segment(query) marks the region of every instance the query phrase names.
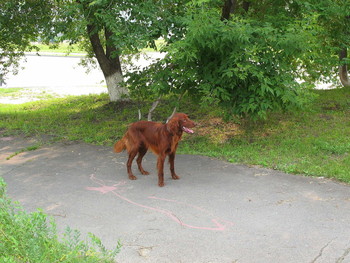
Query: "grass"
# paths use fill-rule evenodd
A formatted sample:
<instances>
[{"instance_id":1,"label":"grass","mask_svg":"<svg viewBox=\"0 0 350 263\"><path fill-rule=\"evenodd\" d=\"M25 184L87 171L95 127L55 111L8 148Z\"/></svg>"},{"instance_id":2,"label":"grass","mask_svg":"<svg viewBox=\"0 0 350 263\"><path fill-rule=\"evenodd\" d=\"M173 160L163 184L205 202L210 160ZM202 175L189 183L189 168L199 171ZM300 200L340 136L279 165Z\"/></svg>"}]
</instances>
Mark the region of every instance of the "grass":
<instances>
[{"instance_id":1,"label":"grass","mask_svg":"<svg viewBox=\"0 0 350 263\"><path fill-rule=\"evenodd\" d=\"M22 89L23 88L0 88L0 96L12 96L14 94L18 94Z\"/></svg>"},{"instance_id":2,"label":"grass","mask_svg":"<svg viewBox=\"0 0 350 263\"><path fill-rule=\"evenodd\" d=\"M39 48L40 52L60 53L64 54L71 53L75 54L84 55L87 53L81 49L78 44L74 44L70 45L69 43L62 42L64 43L53 44L49 44L49 45L41 43L35 43L35 46ZM160 39L159 39L155 41L155 44L157 48L157 50L160 50L165 44L164 40ZM143 48L143 52L152 52L156 51L155 49L150 47Z\"/></svg>"},{"instance_id":3,"label":"grass","mask_svg":"<svg viewBox=\"0 0 350 263\"><path fill-rule=\"evenodd\" d=\"M21 153L25 152L34 151L40 148L41 146L41 144L39 143L34 145L33 145L22 149L12 154L5 159L8 160L9 160L14 157Z\"/></svg>"},{"instance_id":4,"label":"grass","mask_svg":"<svg viewBox=\"0 0 350 263\"><path fill-rule=\"evenodd\" d=\"M196 154L214 157L236 163L241 163L249 165L257 165L290 173L331 178L350 183L350 91L343 89L328 90L314 91L319 96L307 109L286 113L271 113L268 120L252 123L242 119L237 122L225 122L220 117L220 109L214 107L208 108L202 107L192 103L188 99L184 99L179 110L187 113L199 124L194 135L185 135L183 140L179 147L179 153ZM140 106L145 118L150 102L139 105L133 102L109 103L107 94L45 100L19 105L0 105L0 129L4 129L9 134L23 133L27 135L49 135L54 136L58 139L77 140L95 144L112 146L115 141L123 135L129 123L136 121L138 115L137 111ZM172 104L169 100L161 102L154 114L154 120L163 121L171 114Z\"/></svg>"},{"instance_id":5,"label":"grass","mask_svg":"<svg viewBox=\"0 0 350 263\"><path fill-rule=\"evenodd\" d=\"M34 89L30 88L0 88L0 96L1 98L5 98L10 100L14 100L22 98L26 98L30 100L48 99L52 98L56 98L58 95L51 92L47 92L44 88L38 88Z\"/></svg>"},{"instance_id":6,"label":"grass","mask_svg":"<svg viewBox=\"0 0 350 263\"><path fill-rule=\"evenodd\" d=\"M79 46L80 45L76 44L71 45L68 43L51 44L49 45L41 43L35 43L35 47L36 45L40 50L40 52L61 53L65 54L68 53L73 53L84 54L87 52L82 51Z\"/></svg>"}]
</instances>

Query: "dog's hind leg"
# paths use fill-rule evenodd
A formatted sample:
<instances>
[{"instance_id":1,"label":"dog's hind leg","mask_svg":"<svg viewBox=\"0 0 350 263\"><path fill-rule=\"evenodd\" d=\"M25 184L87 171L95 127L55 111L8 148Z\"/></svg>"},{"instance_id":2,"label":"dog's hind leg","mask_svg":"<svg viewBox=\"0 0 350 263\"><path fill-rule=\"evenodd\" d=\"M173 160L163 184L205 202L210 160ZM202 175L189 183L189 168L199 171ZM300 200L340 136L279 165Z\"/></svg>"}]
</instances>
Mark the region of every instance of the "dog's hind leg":
<instances>
[{"instance_id":1,"label":"dog's hind leg","mask_svg":"<svg viewBox=\"0 0 350 263\"><path fill-rule=\"evenodd\" d=\"M138 151L137 164L139 169L141 173L141 174L145 175L149 175L149 172L145 171L142 166L142 160L147 151L147 148L144 146L140 146Z\"/></svg>"},{"instance_id":2,"label":"dog's hind leg","mask_svg":"<svg viewBox=\"0 0 350 263\"><path fill-rule=\"evenodd\" d=\"M130 180L135 180L138 178L133 175L131 167L133 160L137 154L138 151L133 149L134 150L130 150L128 159L127 164L127 170L128 176Z\"/></svg>"},{"instance_id":3,"label":"dog's hind leg","mask_svg":"<svg viewBox=\"0 0 350 263\"><path fill-rule=\"evenodd\" d=\"M158 185L161 187L165 186L164 185L164 163L166 155L164 153L160 153L158 156L157 162L158 174Z\"/></svg>"}]
</instances>

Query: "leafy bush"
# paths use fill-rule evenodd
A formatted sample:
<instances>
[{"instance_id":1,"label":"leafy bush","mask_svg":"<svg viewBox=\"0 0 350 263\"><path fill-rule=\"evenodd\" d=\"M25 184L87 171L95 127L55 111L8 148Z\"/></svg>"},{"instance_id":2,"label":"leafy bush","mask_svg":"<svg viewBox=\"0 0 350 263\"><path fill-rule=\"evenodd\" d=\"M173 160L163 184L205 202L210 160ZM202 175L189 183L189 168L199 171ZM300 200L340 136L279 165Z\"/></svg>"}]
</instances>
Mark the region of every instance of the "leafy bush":
<instances>
[{"instance_id":1,"label":"leafy bush","mask_svg":"<svg viewBox=\"0 0 350 263\"><path fill-rule=\"evenodd\" d=\"M6 186L2 178L0 178L0 262L31 262L35 263L42 262L114 262L114 258L121 248L120 242L112 252L106 249L102 244L100 239L89 232L90 242L80 240L80 235L79 231L67 228L61 241L58 237L55 222L41 211L29 213L25 212L22 207L12 201L7 197L5 188Z\"/></svg>"},{"instance_id":2,"label":"leafy bush","mask_svg":"<svg viewBox=\"0 0 350 263\"><path fill-rule=\"evenodd\" d=\"M203 8L200 12L198 8L182 20L187 29L185 37L169 45L164 49L167 53L166 57L145 70L129 76L128 82L131 90L131 95L144 98L151 96L156 97L162 94L181 94L187 92L196 100L209 105L216 104L223 108L226 115L248 116L256 119L265 117L268 112L274 110L284 110L302 106L307 101L311 99L309 90L314 87L313 81L321 77L321 71L313 65L318 55L316 51L319 44L316 35L317 16L311 13L299 18L290 19L283 13L278 17L268 14L264 17L254 17L251 13L247 15L235 14L231 20L221 21L217 9Z\"/></svg>"}]
</instances>

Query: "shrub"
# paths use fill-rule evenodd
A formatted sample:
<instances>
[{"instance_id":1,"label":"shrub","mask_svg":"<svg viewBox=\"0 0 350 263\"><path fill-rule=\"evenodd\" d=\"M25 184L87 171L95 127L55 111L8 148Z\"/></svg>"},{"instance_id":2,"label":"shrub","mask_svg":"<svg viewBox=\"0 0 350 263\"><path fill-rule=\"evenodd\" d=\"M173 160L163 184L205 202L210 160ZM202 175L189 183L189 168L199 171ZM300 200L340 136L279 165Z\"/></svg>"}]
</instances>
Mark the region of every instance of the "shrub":
<instances>
[{"instance_id":1,"label":"shrub","mask_svg":"<svg viewBox=\"0 0 350 263\"><path fill-rule=\"evenodd\" d=\"M276 110L286 110L301 106L312 98L309 91L314 86L312 81L304 81L308 79L316 79L320 77L320 71L314 70L309 64L317 54L313 51L317 42L314 33L315 18L311 15L301 19L288 20L282 18L283 25L271 19L265 19L236 15L230 20L224 22L220 20L217 10L204 9L188 16L183 20L187 30L184 38L171 44L164 49L167 53L164 59L144 70L130 75L128 81L131 90L131 94L143 98L151 95L155 98L163 94L181 94L188 92L191 98L208 105L218 105L222 107L226 115L248 116L255 119L264 118L268 112Z\"/></svg>"}]
</instances>

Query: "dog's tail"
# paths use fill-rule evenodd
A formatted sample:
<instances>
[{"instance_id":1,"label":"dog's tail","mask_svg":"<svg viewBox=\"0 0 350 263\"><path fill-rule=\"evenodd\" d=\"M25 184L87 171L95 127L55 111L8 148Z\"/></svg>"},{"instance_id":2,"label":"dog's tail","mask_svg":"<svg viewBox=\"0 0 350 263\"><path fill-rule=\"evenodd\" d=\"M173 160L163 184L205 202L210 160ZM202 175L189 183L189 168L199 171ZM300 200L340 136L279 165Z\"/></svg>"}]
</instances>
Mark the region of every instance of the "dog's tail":
<instances>
[{"instance_id":1,"label":"dog's tail","mask_svg":"<svg viewBox=\"0 0 350 263\"><path fill-rule=\"evenodd\" d=\"M117 141L114 145L114 152L119 153L126 149L127 135L127 133L126 133L121 140Z\"/></svg>"}]
</instances>

